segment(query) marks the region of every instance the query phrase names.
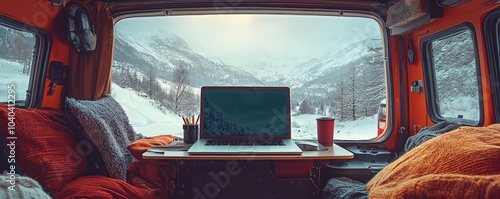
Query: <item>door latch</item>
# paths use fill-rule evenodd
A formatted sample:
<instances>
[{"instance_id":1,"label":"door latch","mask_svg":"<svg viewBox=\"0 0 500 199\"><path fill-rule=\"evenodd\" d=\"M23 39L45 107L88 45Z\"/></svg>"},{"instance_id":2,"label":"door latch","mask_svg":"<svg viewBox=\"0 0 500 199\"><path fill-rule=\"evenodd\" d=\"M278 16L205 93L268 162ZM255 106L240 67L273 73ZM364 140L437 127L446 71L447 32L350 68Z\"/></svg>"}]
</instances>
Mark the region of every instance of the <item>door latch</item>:
<instances>
[{"instance_id":1,"label":"door latch","mask_svg":"<svg viewBox=\"0 0 500 199\"><path fill-rule=\"evenodd\" d=\"M410 90L412 91L410 92L414 92L418 93L423 92L423 84L422 80L418 80L413 82L412 81L412 85Z\"/></svg>"}]
</instances>

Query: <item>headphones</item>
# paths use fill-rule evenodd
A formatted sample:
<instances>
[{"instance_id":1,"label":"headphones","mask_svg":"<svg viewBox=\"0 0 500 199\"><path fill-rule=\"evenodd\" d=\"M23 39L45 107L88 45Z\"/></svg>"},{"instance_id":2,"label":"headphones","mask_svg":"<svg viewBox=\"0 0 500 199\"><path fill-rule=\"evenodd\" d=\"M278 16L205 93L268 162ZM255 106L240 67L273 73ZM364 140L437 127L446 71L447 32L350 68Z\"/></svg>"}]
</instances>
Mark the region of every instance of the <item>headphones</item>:
<instances>
[{"instance_id":1,"label":"headphones","mask_svg":"<svg viewBox=\"0 0 500 199\"><path fill-rule=\"evenodd\" d=\"M95 29L87 9L79 4L74 3L67 6L66 11L66 27L67 37L68 41L74 45L79 52L84 54L88 54L94 51L96 47L97 43L97 37L95 33Z\"/></svg>"}]
</instances>

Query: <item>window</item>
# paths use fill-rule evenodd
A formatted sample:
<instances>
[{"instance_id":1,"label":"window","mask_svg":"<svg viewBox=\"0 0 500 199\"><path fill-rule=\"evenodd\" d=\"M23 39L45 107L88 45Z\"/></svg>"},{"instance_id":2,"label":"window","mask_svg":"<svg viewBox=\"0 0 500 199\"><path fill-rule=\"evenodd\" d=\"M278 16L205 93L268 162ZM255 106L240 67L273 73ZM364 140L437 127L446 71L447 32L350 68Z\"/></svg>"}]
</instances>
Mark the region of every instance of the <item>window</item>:
<instances>
[{"instance_id":1,"label":"window","mask_svg":"<svg viewBox=\"0 0 500 199\"><path fill-rule=\"evenodd\" d=\"M116 98L125 109L135 130L145 135L170 134L182 137L182 120L180 116L188 117L199 114L200 87L206 85L257 86L287 86L291 89L292 137L298 139L316 139L316 118L326 116L335 117L335 140L369 140L375 138L380 134L378 113L382 100L384 108L387 94L384 57L385 53L385 33L378 19L368 15L357 15L333 16L282 14L229 14L132 18L119 21L115 26L115 40L112 96Z\"/></svg>"},{"instance_id":2,"label":"window","mask_svg":"<svg viewBox=\"0 0 500 199\"><path fill-rule=\"evenodd\" d=\"M0 16L0 96L6 96L9 91L9 98L0 99L0 102L5 102L12 103L15 101L15 105L33 107L38 106L41 100L40 94L43 92L43 75L40 75L45 67L35 67L42 65L47 59L49 46L45 43L48 34L30 26L4 18Z\"/></svg>"},{"instance_id":3,"label":"window","mask_svg":"<svg viewBox=\"0 0 500 199\"><path fill-rule=\"evenodd\" d=\"M474 31L467 25L462 25L437 34L428 38L424 39L425 51L424 62L427 65L423 67L427 72L426 76L427 86L427 101L429 106L431 118L435 122L441 120L453 120L472 125L479 125L481 117L482 105L480 98L481 94L480 85L479 69Z\"/></svg>"},{"instance_id":4,"label":"window","mask_svg":"<svg viewBox=\"0 0 500 199\"><path fill-rule=\"evenodd\" d=\"M494 101L494 106L496 122L500 122L500 61L499 57L500 49L500 10L497 10L488 15L485 19L484 24L484 30L486 42L489 68L491 81L492 94Z\"/></svg>"}]
</instances>

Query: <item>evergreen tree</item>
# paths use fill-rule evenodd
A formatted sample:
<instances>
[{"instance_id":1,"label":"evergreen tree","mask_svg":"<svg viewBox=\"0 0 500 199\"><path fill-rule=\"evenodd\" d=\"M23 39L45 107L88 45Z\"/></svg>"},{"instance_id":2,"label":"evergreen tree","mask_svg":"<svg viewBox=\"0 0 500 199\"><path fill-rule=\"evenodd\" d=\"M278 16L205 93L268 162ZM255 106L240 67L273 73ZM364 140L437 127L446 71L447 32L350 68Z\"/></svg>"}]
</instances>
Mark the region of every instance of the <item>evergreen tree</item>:
<instances>
[{"instance_id":1,"label":"evergreen tree","mask_svg":"<svg viewBox=\"0 0 500 199\"><path fill-rule=\"evenodd\" d=\"M343 78L337 82L335 87L336 89L334 92L334 96L332 101L332 105L331 112L332 110L332 115L336 117L341 121L345 121L347 118L347 111L346 113L347 107L347 95L346 97L347 91L346 84L346 80L347 79Z\"/></svg>"},{"instance_id":2,"label":"evergreen tree","mask_svg":"<svg viewBox=\"0 0 500 199\"><path fill-rule=\"evenodd\" d=\"M314 113L314 110L309 103L307 99L304 99L300 105L299 108L299 113L302 114L310 114Z\"/></svg>"},{"instance_id":3,"label":"evergreen tree","mask_svg":"<svg viewBox=\"0 0 500 199\"><path fill-rule=\"evenodd\" d=\"M318 109L317 114L320 115L325 115L325 107L323 103L322 102Z\"/></svg>"}]
</instances>

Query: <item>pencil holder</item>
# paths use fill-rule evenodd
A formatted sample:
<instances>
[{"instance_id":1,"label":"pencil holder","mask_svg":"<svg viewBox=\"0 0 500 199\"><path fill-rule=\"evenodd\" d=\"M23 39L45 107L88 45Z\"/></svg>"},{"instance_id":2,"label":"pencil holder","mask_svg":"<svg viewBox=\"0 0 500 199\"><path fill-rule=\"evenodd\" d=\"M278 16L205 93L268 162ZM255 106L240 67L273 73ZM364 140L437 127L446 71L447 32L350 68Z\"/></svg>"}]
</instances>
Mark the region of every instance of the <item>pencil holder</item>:
<instances>
[{"instance_id":1,"label":"pencil holder","mask_svg":"<svg viewBox=\"0 0 500 199\"><path fill-rule=\"evenodd\" d=\"M198 140L199 125L183 125L184 135L184 143L192 144Z\"/></svg>"}]
</instances>

